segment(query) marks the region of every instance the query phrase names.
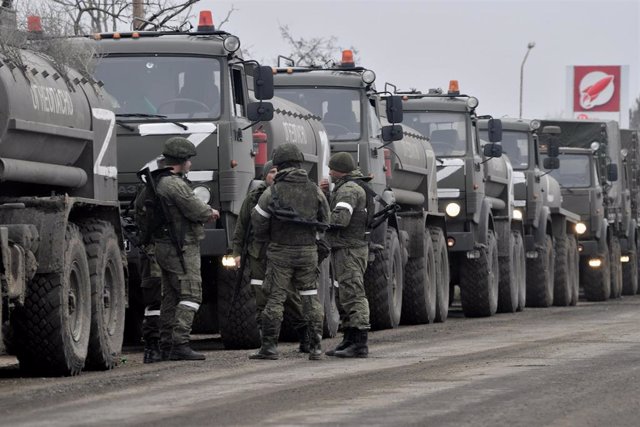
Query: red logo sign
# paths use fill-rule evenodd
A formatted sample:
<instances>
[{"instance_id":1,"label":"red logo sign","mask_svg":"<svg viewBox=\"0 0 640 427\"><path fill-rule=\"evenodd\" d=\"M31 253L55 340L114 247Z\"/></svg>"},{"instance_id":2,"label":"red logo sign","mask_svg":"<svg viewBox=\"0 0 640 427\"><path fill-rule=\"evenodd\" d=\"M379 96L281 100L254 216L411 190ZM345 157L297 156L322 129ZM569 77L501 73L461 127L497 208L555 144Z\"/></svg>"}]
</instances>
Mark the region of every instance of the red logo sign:
<instances>
[{"instance_id":1,"label":"red logo sign","mask_svg":"<svg viewBox=\"0 0 640 427\"><path fill-rule=\"evenodd\" d=\"M574 111L606 111L615 112L620 111L620 96L621 66L574 66Z\"/></svg>"}]
</instances>

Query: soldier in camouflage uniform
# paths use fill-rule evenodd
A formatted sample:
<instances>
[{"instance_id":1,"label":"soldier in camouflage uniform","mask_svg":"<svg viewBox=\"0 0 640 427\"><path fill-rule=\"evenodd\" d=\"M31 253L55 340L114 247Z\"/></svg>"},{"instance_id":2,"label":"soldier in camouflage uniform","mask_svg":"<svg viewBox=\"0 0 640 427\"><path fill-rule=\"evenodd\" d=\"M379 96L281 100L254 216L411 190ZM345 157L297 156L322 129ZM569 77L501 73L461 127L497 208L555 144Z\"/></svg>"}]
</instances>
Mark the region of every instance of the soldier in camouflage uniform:
<instances>
[{"instance_id":1,"label":"soldier in camouflage uniform","mask_svg":"<svg viewBox=\"0 0 640 427\"><path fill-rule=\"evenodd\" d=\"M327 237L332 248L333 265L335 277L339 284L339 300L342 310L342 324L344 335L342 342L333 350L327 351L326 355L349 358L357 357L366 358L368 354L369 307L365 292L363 276L367 266L368 256L367 219L367 193L355 180L368 181L357 169L350 153L341 152L331 156L329 164L330 175L335 184L330 200L331 214L330 226Z\"/></svg>"},{"instance_id":2,"label":"soldier in camouflage uniform","mask_svg":"<svg viewBox=\"0 0 640 427\"><path fill-rule=\"evenodd\" d=\"M259 330L262 330L261 320L263 311L267 300L267 295L263 287L266 270L266 242L259 242L254 238L254 234L251 228L251 212L264 192L273 182L278 169L270 161L264 164L262 178L264 182L248 194L242 204L236 225L232 242L232 249L237 268L241 266L241 255L244 245L248 245L247 251L248 257L247 261L250 272L250 283L256 300L256 319ZM309 353L309 340L307 330L307 326L302 314L302 303L300 297L297 293L291 293L285 303L285 309L295 328L300 340L299 352Z\"/></svg>"},{"instance_id":3,"label":"soldier in camouflage uniform","mask_svg":"<svg viewBox=\"0 0 640 427\"><path fill-rule=\"evenodd\" d=\"M190 158L196 155L195 146L187 139L180 137L173 137L165 142L163 153L166 165L172 168L170 174L160 177L156 187L158 196L162 199L168 208L169 214L168 223L154 233L155 256L162 273L162 300L160 318L160 346L165 349L171 344L168 360L204 360L206 356L193 351L189 344L189 336L194 318L202 300L202 292L200 242L204 237L203 222L212 222L219 218L219 212L196 198L184 175L189 172L191 165ZM178 253L179 247L170 238L169 227L172 227L180 242L184 263L184 267Z\"/></svg>"},{"instance_id":4,"label":"soldier in camouflage uniform","mask_svg":"<svg viewBox=\"0 0 640 427\"><path fill-rule=\"evenodd\" d=\"M328 221L329 210L326 198L316 184L310 181L305 170L300 168L304 157L295 144L283 144L274 151L273 162L278 169L274 184L264 191L252 213L252 224L255 230L256 240L269 242L267 254L267 270L264 284L267 288L268 298L262 317L262 346L258 352L249 356L252 359L269 359L273 360L278 358L277 343L284 311L283 306L288 294L296 292L301 296L304 316L309 328L310 336L309 360L319 360L321 356L321 343L323 328L323 309L317 292L318 260L318 252L316 242L318 229Z\"/></svg>"}]
</instances>

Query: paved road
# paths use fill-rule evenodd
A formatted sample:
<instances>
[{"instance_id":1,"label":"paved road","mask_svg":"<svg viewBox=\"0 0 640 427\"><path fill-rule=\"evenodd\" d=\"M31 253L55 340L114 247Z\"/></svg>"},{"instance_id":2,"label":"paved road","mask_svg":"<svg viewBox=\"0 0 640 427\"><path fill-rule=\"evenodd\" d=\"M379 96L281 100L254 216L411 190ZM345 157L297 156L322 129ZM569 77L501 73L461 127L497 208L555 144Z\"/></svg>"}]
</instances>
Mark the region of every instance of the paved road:
<instances>
[{"instance_id":1,"label":"paved road","mask_svg":"<svg viewBox=\"0 0 640 427\"><path fill-rule=\"evenodd\" d=\"M62 426L73 425L300 425L323 425L540 426L640 426L640 296L602 303L584 303L572 308L527 309L526 312L483 319L465 319L456 311L445 324L406 327L371 334L371 358L364 360L342 360L330 358L315 363L296 353L294 344L281 344L283 356L279 361L248 361L246 351L223 351L217 339L198 342L209 358L204 362L167 362L143 366L140 352L125 353L126 363L111 372L86 372L75 378L23 378L6 357L0 371L0 425ZM337 344L337 339L325 340L325 346Z\"/></svg>"}]
</instances>

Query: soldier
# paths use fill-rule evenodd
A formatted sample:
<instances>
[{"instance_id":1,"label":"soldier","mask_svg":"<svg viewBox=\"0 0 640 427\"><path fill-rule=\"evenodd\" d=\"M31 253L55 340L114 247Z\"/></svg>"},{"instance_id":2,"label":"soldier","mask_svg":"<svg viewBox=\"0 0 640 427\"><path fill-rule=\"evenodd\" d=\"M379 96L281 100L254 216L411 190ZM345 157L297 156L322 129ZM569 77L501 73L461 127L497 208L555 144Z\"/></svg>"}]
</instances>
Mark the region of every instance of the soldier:
<instances>
[{"instance_id":1,"label":"soldier","mask_svg":"<svg viewBox=\"0 0 640 427\"><path fill-rule=\"evenodd\" d=\"M155 255L162 274L162 300L160 318L160 348L171 348L168 356L168 360L204 360L206 356L193 351L189 344L189 336L195 314L199 308L202 299L200 247L199 243L204 237L203 222L212 222L219 218L219 212L196 198L186 181L185 176L191 168L191 157L196 155L195 146L187 139L180 137L172 137L165 142L163 152L166 166L170 167L170 173L162 175L157 183L157 194L168 210L167 223L154 232ZM176 243L171 236L172 232L178 238Z\"/></svg>"},{"instance_id":2,"label":"soldier","mask_svg":"<svg viewBox=\"0 0 640 427\"><path fill-rule=\"evenodd\" d=\"M249 356L250 359L278 359L277 342L283 315L283 305L289 293L297 292L301 297L304 317L309 328L310 338L309 360L319 360L322 354L321 343L323 328L323 310L317 292L318 258L318 251L316 243L317 233L328 220L329 210L326 199L318 186L310 181L305 170L300 168L304 157L295 144L283 144L274 150L273 163L278 169L274 184L265 190L252 212L252 224L255 230L256 240L269 242L267 254L267 270L264 284L267 288L268 295L267 302L262 315L262 345L259 351Z\"/></svg>"},{"instance_id":3,"label":"soldier","mask_svg":"<svg viewBox=\"0 0 640 427\"><path fill-rule=\"evenodd\" d=\"M248 194L241 207L234 233L232 244L232 249L235 259L235 263L238 269L241 265L241 255L244 245L248 245L246 252L248 256L247 260L250 273L250 282L256 302L256 319L260 333L262 329L261 320L267 297L266 292L262 289L266 270L266 242L259 242L255 239L251 224L251 211L255 207L264 191L273 183L277 170L271 160L264 165L262 177L264 182ZM285 303L285 308L291 319L300 341L299 352L309 353L309 340L307 330L307 326L302 314L302 303L298 294L294 292L290 294Z\"/></svg>"},{"instance_id":4,"label":"soldier","mask_svg":"<svg viewBox=\"0 0 640 427\"><path fill-rule=\"evenodd\" d=\"M341 152L332 155L329 162L330 176L335 186L330 198L331 216L330 226L327 237L332 249L333 265L335 277L339 284L339 299L342 315L343 339L334 350L327 351L326 355L347 358L359 357L364 358L368 357L369 307L365 292L363 276L367 266L368 256L368 245L367 230L369 210L373 210L372 204L368 203L367 194L358 180L364 185L368 178L364 177L356 168L352 157L349 153Z\"/></svg>"}]
</instances>

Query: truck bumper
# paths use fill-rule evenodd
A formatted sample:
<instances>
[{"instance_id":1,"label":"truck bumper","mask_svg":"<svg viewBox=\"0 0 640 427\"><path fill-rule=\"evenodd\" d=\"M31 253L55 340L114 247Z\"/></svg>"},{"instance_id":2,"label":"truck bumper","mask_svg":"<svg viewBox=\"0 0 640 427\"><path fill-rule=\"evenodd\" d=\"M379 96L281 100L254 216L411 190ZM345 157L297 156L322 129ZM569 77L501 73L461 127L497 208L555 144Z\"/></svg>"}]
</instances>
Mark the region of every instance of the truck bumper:
<instances>
[{"instance_id":1,"label":"truck bumper","mask_svg":"<svg viewBox=\"0 0 640 427\"><path fill-rule=\"evenodd\" d=\"M448 248L449 252L465 252L470 251L475 249L475 241L473 232L459 232L456 231L452 232L447 232L447 240ZM448 246L452 238L454 242L454 246Z\"/></svg>"},{"instance_id":2,"label":"truck bumper","mask_svg":"<svg viewBox=\"0 0 640 427\"><path fill-rule=\"evenodd\" d=\"M599 242L595 240L585 240L583 241L578 241L578 245L579 251L581 256L589 256L593 255L598 254L598 250Z\"/></svg>"}]
</instances>

